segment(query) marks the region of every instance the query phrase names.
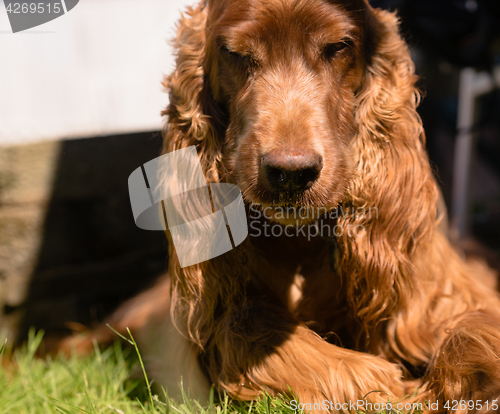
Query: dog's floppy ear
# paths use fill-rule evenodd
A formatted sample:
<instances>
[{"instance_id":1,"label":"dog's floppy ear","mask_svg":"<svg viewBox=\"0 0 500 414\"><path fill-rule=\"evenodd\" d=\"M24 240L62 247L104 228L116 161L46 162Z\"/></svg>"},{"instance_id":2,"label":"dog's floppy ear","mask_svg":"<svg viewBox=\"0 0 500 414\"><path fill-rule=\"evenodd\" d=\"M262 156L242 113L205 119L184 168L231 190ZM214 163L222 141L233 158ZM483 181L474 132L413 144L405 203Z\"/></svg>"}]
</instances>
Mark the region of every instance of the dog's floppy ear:
<instances>
[{"instance_id":1,"label":"dog's floppy ear","mask_svg":"<svg viewBox=\"0 0 500 414\"><path fill-rule=\"evenodd\" d=\"M204 178L207 183L219 182L219 162L222 154L224 118L210 88L210 77L215 75L216 50L212 48L206 36L211 34L207 28L208 8L217 2L211 1L209 6L205 0L201 0L197 7L188 9L179 22L174 47L177 57L175 71L165 78L164 85L169 92L170 103L162 114L168 117L164 130L164 141L163 154L195 145L202 167ZM166 230L169 241L169 273L172 279L171 306L172 318L178 329L201 347L205 344L210 336L217 299L218 288L208 285L203 273L207 271L208 261L181 268L169 229ZM180 221L185 223L190 222L201 213L210 210L210 204L204 203L196 195L189 198L185 203L183 198L172 199L170 206ZM189 171L186 177L173 177L164 175L160 170L160 187L175 187L173 194L178 194L181 187L194 179L194 171ZM194 240L192 249L210 247L206 240L200 237ZM186 240L191 241L192 234L187 234ZM213 283L217 283L216 278L207 278ZM215 234L212 228L205 235Z\"/></svg>"},{"instance_id":2,"label":"dog's floppy ear","mask_svg":"<svg viewBox=\"0 0 500 414\"><path fill-rule=\"evenodd\" d=\"M363 85L358 94L358 106L356 112L358 133L352 144L353 157L357 162L355 177L352 181L349 190L350 195L344 207L344 215L340 222L344 229L343 236L339 244L341 251L340 269L349 284L349 295L359 317L368 326L402 309L405 305L404 300L411 297L412 280L415 272L414 263L423 254L422 249L428 246L436 223L437 189L425 150L425 139L421 122L416 110L420 97L415 85L417 78L408 48L398 31L398 21L394 14L378 9L374 10L367 5L366 32L367 66Z\"/></svg>"},{"instance_id":3,"label":"dog's floppy ear","mask_svg":"<svg viewBox=\"0 0 500 414\"><path fill-rule=\"evenodd\" d=\"M169 92L170 103L166 110L161 113L169 117L164 132L164 153L192 145L196 145L207 181L212 182L218 182L217 164L221 155L221 140L217 140L217 127L220 127L220 113L211 93L208 79L210 75L209 71L210 63L206 38L207 4L202 0L197 7L189 7L178 24L177 36L173 43L177 58L175 71L164 79L163 84Z\"/></svg>"}]
</instances>

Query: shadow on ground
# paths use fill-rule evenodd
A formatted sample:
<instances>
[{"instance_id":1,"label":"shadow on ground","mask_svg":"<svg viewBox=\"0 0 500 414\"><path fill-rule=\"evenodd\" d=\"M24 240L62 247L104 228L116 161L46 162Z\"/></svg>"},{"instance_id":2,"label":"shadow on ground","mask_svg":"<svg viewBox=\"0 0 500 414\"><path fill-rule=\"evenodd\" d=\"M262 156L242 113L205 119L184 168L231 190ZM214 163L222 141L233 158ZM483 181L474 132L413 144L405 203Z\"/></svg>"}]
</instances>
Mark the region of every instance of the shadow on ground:
<instances>
[{"instance_id":1,"label":"shadow on ground","mask_svg":"<svg viewBox=\"0 0 500 414\"><path fill-rule=\"evenodd\" d=\"M163 232L144 231L136 227L132 215L128 193L128 176L137 167L159 155L161 147L161 134L155 132L62 141L53 187L43 226L42 241L38 256L29 284L26 298L19 309L5 309L6 313L17 312L21 315L17 330L17 341L25 339L27 330L32 326L46 331L49 336L68 333L68 323L76 323L90 326L97 323L120 303L140 291L165 271L167 260L167 243Z\"/></svg>"}]
</instances>

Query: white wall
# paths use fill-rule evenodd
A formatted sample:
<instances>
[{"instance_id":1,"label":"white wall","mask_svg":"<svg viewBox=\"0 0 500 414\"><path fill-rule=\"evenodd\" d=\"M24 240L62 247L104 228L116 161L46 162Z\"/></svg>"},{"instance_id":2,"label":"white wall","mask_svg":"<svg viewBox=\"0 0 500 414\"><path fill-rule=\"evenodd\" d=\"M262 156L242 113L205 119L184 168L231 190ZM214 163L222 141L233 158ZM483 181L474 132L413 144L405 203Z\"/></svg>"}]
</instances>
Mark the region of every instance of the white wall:
<instances>
[{"instance_id":1,"label":"white wall","mask_svg":"<svg viewBox=\"0 0 500 414\"><path fill-rule=\"evenodd\" d=\"M15 34L11 32L4 3L0 1L0 145L56 139L159 129L163 123L159 112L167 105L167 96L162 90L161 77L173 69L173 59L168 41L174 37L175 23L187 5L194 4L197 0L80 0L77 6L65 15L43 25Z\"/></svg>"}]
</instances>

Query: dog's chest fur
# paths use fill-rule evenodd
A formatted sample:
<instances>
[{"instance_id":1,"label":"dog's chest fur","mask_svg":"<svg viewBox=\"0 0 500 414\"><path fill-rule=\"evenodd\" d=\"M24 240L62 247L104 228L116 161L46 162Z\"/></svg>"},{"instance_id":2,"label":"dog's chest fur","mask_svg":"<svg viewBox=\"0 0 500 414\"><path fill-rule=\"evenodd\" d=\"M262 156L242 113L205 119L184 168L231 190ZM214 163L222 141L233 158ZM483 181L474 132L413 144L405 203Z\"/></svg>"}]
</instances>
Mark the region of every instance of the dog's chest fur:
<instances>
[{"instance_id":1,"label":"dog's chest fur","mask_svg":"<svg viewBox=\"0 0 500 414\"><path fill-rule=\"evenodd\" d=\"M281 305L288 308L298 319L323 336L331 334L336 334L346 325L348 309L346 302L345 288L339 275L332 270L331 261L331 250L329 240L319 237L310 240L298 237L282 237L268 238L263 237L252 241L255 247L255 258L251 262L254 282L258 289L267 294L271 290L276 298L281 298Z\"/></svg>"}]
</instances>

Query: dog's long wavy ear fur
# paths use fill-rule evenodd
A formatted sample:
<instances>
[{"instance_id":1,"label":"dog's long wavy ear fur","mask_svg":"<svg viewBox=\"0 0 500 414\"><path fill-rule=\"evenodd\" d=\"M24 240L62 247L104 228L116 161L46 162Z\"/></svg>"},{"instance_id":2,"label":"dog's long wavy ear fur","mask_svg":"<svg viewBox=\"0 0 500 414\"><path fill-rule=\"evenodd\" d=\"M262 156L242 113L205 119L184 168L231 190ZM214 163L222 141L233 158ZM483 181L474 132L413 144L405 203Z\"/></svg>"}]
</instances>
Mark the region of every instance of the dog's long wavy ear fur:
<instances>
[{"instance_id":1,"label":"dog's long wavy ear fur","mask_svg":"<svg viewBox=\"0 0 500 414\"><path fill-rule=\"evenodd\" d=\"M374 43L368 46L367 66L364 84L358 95L358 105L356 116L359 131L352 145L353 158L357 160L356 174L349 189L350 197L343 207L344 214L340 221L344 231L339 243L341 253L339 267L348 284L350 301L358 316L367 329L374 327L377 322L388 318L405 308L405 300L410 300L415 271L415 262L422 258L423 251L431 242L432 234L436 225L436 207L438 192L425 150L425 139L420 119L416 111L420 96L415 86L416 76L408 48L398 31L398 21L394 14L367 6L367 40Z\"/></svg>"},{"instance_id":2,"label":"dog's long wavy ear fur","mask_svg":"<svg viewBox=\"0 0 500 414\"><path fill-rule=\"evenodd\" d=\"M196 146L206 181L211 182L219 182L219 168L223 142L220 131L223 120L221 113L209 90L210 62L207 49L206 32L207 7L204 0L197 7L189 8L180 20L174 46L177 56L176 67L173 73L165 78L164 85L169 92L170 104L162 114L169 120L165 124L163 154L193 145ZM191 340L201 346L206 342L216 304L216 298L211 298L210 293L218 290L208 288L202 274L206 270L207 262L191 266L181 269L169 232L166 233L169 238L169 272L172 279L172 312L179 329L189 336ZM190 210L195 214L204 211L203 206L192 205L195 200L190 200L189 206L180 206L178 213L182 215L190 215ZM164 185L168 185L172 178L164 177ZM183 183L176 182L177 187Z\"/></svg>"},{"instance_id":3,"label":"dog's long wavy ear fur","mask_svg":"<svg viewBox=\"0 0 500 414\"><path fill-rule=\"evenodd\" d=\"M207 7L204 0L197 6L188 8L186 14L182 16L178 26L177 36L174 43L177 58L175 71L166 77L163 84L169 92L170 103L166 110L161 113L169 118L164 131L164 153L196 144L207 182L219 182L218 166L220 160L223 140L216 137L223 126L223 115L221 110L212 98L208 79L210 75L210 67L212 63L208 57L208 49L205 30L207 17Z\"/></svg>"}]
</instances>

